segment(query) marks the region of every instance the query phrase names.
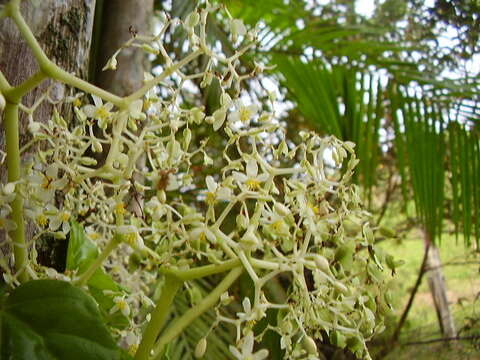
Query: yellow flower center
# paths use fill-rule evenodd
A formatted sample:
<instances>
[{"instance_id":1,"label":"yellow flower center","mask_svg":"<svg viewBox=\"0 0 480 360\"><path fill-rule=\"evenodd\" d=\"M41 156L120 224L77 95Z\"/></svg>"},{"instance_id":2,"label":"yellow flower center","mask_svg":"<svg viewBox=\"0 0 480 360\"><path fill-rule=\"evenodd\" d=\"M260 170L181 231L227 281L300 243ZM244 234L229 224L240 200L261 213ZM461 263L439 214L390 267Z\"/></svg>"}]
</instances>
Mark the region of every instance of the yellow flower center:
<instances>
[{"instance_id":1,"label":"yellow flower center","mask_svg":"<svg viewBox=\"0 0 480 360\"><path fill-rule=\"evenodd\" d=\"M100 234L96 232L91 232L93 233L89 233L89 236L91 240L96 240L100 238Z\"/></svg>"},{"instance_id":2,"label":"yellow flower center","mask_svg":"<svg viewBox=\"0 0 480 360\"><path fill-rule=\"evenodd\" d=\"M104 120L110 117L111 113L106 109L104 105L103 105L96 109L95 113L95 117L99 119Z\"/></svg>"},{"instance_id":3,"label":"yellow flower center","mask_svg":"<svg viewBox=\"0 0 480 360\"><path fill-rule=\"evenodd\" d=\"M284 221L280 219L272 223L272 226L275 231L281 231L284 226Z\"/></svg>"},{"instance_id":4,"label":"yellow flower center","mask_svg":"<svg viewBox=\"0 0 480 360\"><path fill-rule=\"evenodd\" d=\"M207 192L206 196L206 200L207 204L212 205L215 203L216 199L216 195L212 192Z\"/></svg>"},{"instance_id":5,"label":"yellow flower center","mask_svg":"<svg viewBox=\"0 0 480 360\"><path fill-rule=\"evenodd\" d=\"M239 119L243 122L248 122L250 119L252 115L251 111L248 108L244 107L239 110Z\"/></svg>"},{"instance_id":6,"label":"yellow flower center","mask_svg":"<svg viewBox=\"0 0 480 360\"><path fill-rule=\"evenodd\" d=\"M247 179L245 183L250 190L254 191L259 189L261 185L261 182L256 179Z\"/></svg>"},{"instance_id":7,"label":"yellow flower center","mask_svg":"<svg viewBox=\"0 0 480 360\"><path fill-rule=\"evenodd\" d=\"M80 107L82 103L80 99L79 98L75 98L77 99L74 99L72 103L73 103L73 106L78 107Z\"/></svg>"},{"instance_id":8,"label":"yellow flower center","mask_svg":"<svg viewBox=\"0 0 480 360\"><path fill-rule=\"evenodd\" d=\"M120 202L115 205L115 210L114 210L117 215L121 215L125 214L125 206L123 202Z\"/></svg>"},{"instance_id":9,"label":"yellow flower center","mask_svg":"<svg viewBox=\"0 0 480 360\"><path fill-rule=\"evenodd\" d=\"M123 300L118 300L116 304L118 308L120 311L125 310L128 306L127 302Z\"/></svg>"},{"instance_id":10,"label":"yellow flower center","mask_svg":"<svg viewBox=\"0 0 480 360\"><path fill-rule=\"evenodd\" d=\"M138 349L139 345L137 344L133 344L128 347L128 353L132 356L134 356L136 353Z\"/></svg>"},{"instance_id":11,"label":"yellow flower center","mask_svg":"<svg viewBox=\"0 0 480 360\"><path fill-rule=\"evenodd\" d=\"M39 226L44 227L48 224L48 218L43 214L39 214L36 219Z\"/></svg>"},{"instance_id":12,"label":"yellow flower center","mask_svg":"<svg viewBox=\"0 0 480 360\"><path fill-rule=\"evenodd\" d=\"M307 204L309 208L313 211L315 215L318 215L320 212L320 210L318 206L314 205L310 202L307 203L309 204Z\"/></svg>"},{"instance_id":13,"label":"yellow flower center","mask_svg":"<svg viewBox=\"0 0 480 360\"><path fill-rule=\"evenodd\" d=\"M69 221L70 217L71 216L69 212L63 212L61 215L62 222L66 222Z\"/></svg>"},{"instance_id":14,"label":"yellow flower center","mask_svg":"<svg viewBox=\"0 0 480 360\"><path fill-rule=\"evenodd\" d=\"M134 247L136 244L136 234L133 232L126 235L126 242L132 247Z\"/></svg>"},{"instance_id":15,"label":"yellow flower center","mask_svg":"<svg viewBox=\"0 0 480 360\"><path fill-rule=\"evenodd\" d=\"M44 180L41 186L45 189L49 189L53 181L53 178L50 177L45 175L44 178Z\"/></svg>"}]
</instances>

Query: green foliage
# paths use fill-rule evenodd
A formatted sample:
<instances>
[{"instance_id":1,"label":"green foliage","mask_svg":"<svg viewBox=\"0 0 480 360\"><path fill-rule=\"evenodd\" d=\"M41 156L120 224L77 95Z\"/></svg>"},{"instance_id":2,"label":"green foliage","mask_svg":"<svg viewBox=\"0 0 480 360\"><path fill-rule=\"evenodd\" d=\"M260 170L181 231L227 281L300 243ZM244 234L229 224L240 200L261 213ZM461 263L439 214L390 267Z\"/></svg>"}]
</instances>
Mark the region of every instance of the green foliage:
<instances>
[{"instance_id":1,"label":"green foliage","mask_svg":"<svg viewBox=\"0 0 480 360\"><path fill-rule=\"evenodd\" d=\"M1 306L0 318L1 324L1 359L13 358L20 360L52 360L56 359L89 360L102 360L129 359L126 355L118 348L101 319L96 303L81 290L66 282L53 280L38 280L28 282L13 290Z\"/></svg>"},{"instance_id":2,"label":"green foliage","mask_svg":"<svg viewBox=\"0 0 480 360\"><path fill-rule=\"evenodd\" d=\"M129 325L128 319L120 312L110 314L110 310L115 305L112 295L120 295L125 291L102 269L97 269L87 282L90 293L95 299L99 305L102 316L105 322L111 326L119 328L123 328ZM87 237L83 228L78 222L71 221L71 229L67 254L66 270L72 271L76 271L81 274L88 269L98 256L99 252L96 244ZM111 294L106 296L105 291Z\"/></svg>"}]
</instances>

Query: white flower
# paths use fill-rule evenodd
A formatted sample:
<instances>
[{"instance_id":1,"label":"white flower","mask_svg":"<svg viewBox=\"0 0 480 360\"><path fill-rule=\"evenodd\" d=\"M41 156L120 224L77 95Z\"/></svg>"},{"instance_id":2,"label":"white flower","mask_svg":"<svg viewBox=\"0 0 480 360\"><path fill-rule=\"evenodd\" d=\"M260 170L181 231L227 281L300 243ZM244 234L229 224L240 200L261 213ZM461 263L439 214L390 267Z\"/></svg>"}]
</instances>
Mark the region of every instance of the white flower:
<instances>
[{"instance_id":1,"label":"white flower","mask_svg":"<svg viewBox=\"0 0 480 360\"><path fill-rule=\"evenodd\" d=\"M49 229L52 231L56 231L61 227L62 227L62 231L65 235L66 234L70 231L70 223L71 213L67 210L65 210L59 211L55 209L53 214L52 214L48 216L49 222Z\"/></svg>"},{"instance_id":2,"label":"white flower","mask_svg":"<svg viewBox=\"0 0 480 360\"><path fill-rule=\"evenodd\" d=\"M206 200L207 204L212 205L218 200L227 200L231 199L232 195L232 190L229 188L223 186L216 183L212 176L207 176L205 180L208 190L206 194Z\"/></svg>"},{"instance_id":3,"label":"white flower","mask_svg":"<svg viewBox=\"0 0 480 360\"><path fill-rule=\"evenodd\" d=\"M145 205L146 209L148 210L151 215L153 220L157 221L161 219L166 212L165 205L160 202L156 196L153 196Z\"/></svg>"},{"instance_id":4,"label":"white flower","mask_svg":"<svg viewBox=\"0 0 480 360\"><path fill-rule=\"evenodd\" d=\"M124 240L128 245L134 249L141 250L143 250L145 247L143 240L137 229L134 226L130 225L122 225L117 228L118 233L122 235L124 235Z\"/></svg>"},{"instance_id":5,"label":"white flower","mask_svg":"<svg viewBox=\"0 0 480 360\"><path fill-rule=\"evenodd\" d=\"M229 349L233 356L238 360L262 360L268 357L268 350L262 349L255 353L253 353L254 341L254 335L251 330L242 340L239 350L231 345L230 344Z\"/></svg>"},{"instance_id":6,"label":"white flower","mask_svg":"<svg viewBox=\"0 0 480 360\"><path fill-rule=\"evenodd\" d=\"M238 36L242 36L246 34L247 30L242 20L240 19L231 19L230 22L230 29L232 36L232 38L234 42L237 40Z\"/></svg>"},{"instance_id":7,"label":"white flower","mask_svg":"<svg viewBox=\"0 0 480 360\"><path fill-rule=\"evenodd\" d=\"M235 180L241 184L245 184L248 189L254 191L261 189L261 184L267 180L269 176L266 172L258 175L258 163L253 159L247 160L246 169L246 175L242 173L238 172L233 172L233 176Z\"/></svg>"},{"instance_id":8,"label":"white flower","mask_svg":"<svg viewBox=\"0 0 480 360\"><path fill-rule=\"evenodd\" d=\"M240 121L244 124L248 124L251 119L257 114L259 110L258 106L253 104L248 106L244 105L242 101L240 100L239 100L235 102L236 110L230 114L228 118L230 122L236 122Z\"/></svg>"},{"instance_id":9,"label":"white flower","mask_svg":"<svg viewBox=\"0 0 480 360\"><path fill-rule=\"evenodd\" d=\"M113 104L109 103L103 104L103 102L98 96L92 95L93 100L95 105L85 105L82 109L86 116L98 120L98 124L101 129L106 129L110 120L112 116L111 109L113 108Z\"/></svg>"},{"instance_id":10,"label":"white flower","mask_svg":"<svg viewBox=\"0 0 480 360\"><path fill-rule=\"evenodd\" d=\"M66 186L68 182L68 178L64 176L58 180L58 166L55 164L51 164L46 169L45 173L40 172L36 172L29 176L30 183L34 186L35 190L35 196L39 199L44 202L51 202L54 200L55 190L62 190Z\"/></svg>"},{"instance_id":11,"label":"white flower","mask_svg":"<svg viewBox=\"0 0 480 360\"><path fill-rule=\"evenodd\" d=\"M272 211L264 210L262 214L263 215L262 220L269 232L279 236L289 236L290 232L289 231L290 227L285 220L285 216L276 211Z\"/></svg>"},{"instance_id":12,"label":"white flower","mask_svg":"<svg viewBox=\"0 0 480 360\"><path fill-rule=\"evenodd\" d=\"M130 308L127 302L124 297L125 296L118 296L113 299L115 305L110 309L109 313L112 314L118 311L120 311L127 318L130 314Z\"/></svg>"},{"instance_id":13,"label":"white flower","mask_svg":"<svg viewBox=\"0 0 480 360\"><path fill-rule=\"evenodd\" d=\"M189 236L191 242L198 242L203 243L206 239L212 243L216 243L216 237L214 233L207 226L203 225L199 225L192 230L190 231Z\"/></svg>"}]
</instances>

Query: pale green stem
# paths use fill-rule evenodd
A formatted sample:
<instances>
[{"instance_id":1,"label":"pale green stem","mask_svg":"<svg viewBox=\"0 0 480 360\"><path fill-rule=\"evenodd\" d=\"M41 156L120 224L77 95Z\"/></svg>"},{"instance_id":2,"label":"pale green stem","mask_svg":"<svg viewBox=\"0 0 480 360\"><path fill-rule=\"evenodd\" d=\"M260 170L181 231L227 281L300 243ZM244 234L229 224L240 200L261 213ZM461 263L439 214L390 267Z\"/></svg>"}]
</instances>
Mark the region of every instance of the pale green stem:
<instances>
[{"instance_id":1,"label":"pale green stem","mask_svg":"<svg viewBox=\"0 0 480 360\"><path fill-rule=\"evenodd\" d=\"M7 101L5 111L4 126L5 130L8 177L8 182L17 182L20 178L20 159L18 117L18 104L13 104ZM16 228L8 233L13 242L13 249L15 260L15 268L18 274L18 281L23 282L28 281L29 277L25 269L28 264L28 252L25 238L25 234L23 214L23 198L16 189L16 196L11 205L12 209L11 218L16 223Z\"/></svg>"},{"instance_id":2,"label":"pale green stem","mask_svg":"<svg viewBox=\"0 0 480 360\"><path fill-rule=\"evenodd\" d=\"M210 308L215 305L223 293L228 290L231 286L241 274L243 271L243 267L237 267L230 271L228 275L220 282L216 288L199 303L194 307L190 309L168 327L164 333L159 339L154 348L153 357L156 358L162 353L165 346L167 344L177 337L189 324Z\"/></svg>"},{"instance_id":3,"label":"pale green stem","mask_svg":"<svg viewBox=\"0 0 480 360\"><path fill-rule=\"evenodd\" d=\"M105 100L110 102L121 108L127 107L123 99L89 83L65 71L49 60L41 48L33 34L20 13L18 5L13 2L8 4L9 8L8 14L12 18L29 47L32 51L34 56L38 62L41 69L45 74L55 79L75 87L88 93L94 94Z\"/></svg>"},{"instance_id":4,"label":"pale green stem","mask_svg":"<svg viewBox=\"0 0 480 360\"><path fill-rule=\"evenodd\" d=\"M19 103L23 95L24 95L37 86L44 80L48 77L41 71L39 71L17 86L8 90L4 94L6 98L15 103Z\"/></svg>"},{"instance_id":5,"label":"pale green stem","mask_svg":"<svg viewBox=\"0 0 480 360\"><path fill-rule=\"evenodd\" d=\"M231 270L241 264L240 259L233 259L224 262L220 264L212 264L198 267L186 270L160 269L160 272L167 275L171 275L185 281L192 280Z\"/></svg>"},{"instance_id":6,"label":"pale green stem","mask_svg":"<svg viewBox=\"0 0 480 360\"><path fill-rule=\"evenodd\" d=\"M148 360L152 348L169 314L171 305L177 292L183 283L182 281L174 276L168 275L165 278L165 282L162 288L161 295L157 303L155 308L151 314L151 318L142 336L141 342L135 355L135 360Z\"/></svg>"},{"instance_id":7,"label":"pale green stem","mask_svg":"<svg viewBox=\"0 0 480 360\"><path fill-rule=\"evenodd\" d=\"M8 91L11 87L4 75L2 71L0 69L0 92L4 92Z\"/></svg>"},{"instance_id":8,"label":"pale green stem","mask_svg":"<svg viewBox=\"0 0 480 360\"><path fill-rule=\"evenodd\" d=\"M142 87L130 95L124 98L127 103L130 103L135 100L139 99L145 95L151 88L157 85L167 77L184 66L203 53L200 49L193 52L175 64L165 69L161 74L150 80L146 81Z\"/></svg>"},{"instance_id":9,"label":"pale green stem","mask_svg":"<svg viewBox=\"0 0 480 360\"><path fill-rule=\"evenodd\" d=\"M114 235L110 241L107 244L95 261L90 265L86 271L81 274L79 278L77 278L74 282L75 285L81 286L85 285L94 273L100 268L104 261L116 247L120 241L119 240L119 235Z\"/></svg>"}]
</instances>

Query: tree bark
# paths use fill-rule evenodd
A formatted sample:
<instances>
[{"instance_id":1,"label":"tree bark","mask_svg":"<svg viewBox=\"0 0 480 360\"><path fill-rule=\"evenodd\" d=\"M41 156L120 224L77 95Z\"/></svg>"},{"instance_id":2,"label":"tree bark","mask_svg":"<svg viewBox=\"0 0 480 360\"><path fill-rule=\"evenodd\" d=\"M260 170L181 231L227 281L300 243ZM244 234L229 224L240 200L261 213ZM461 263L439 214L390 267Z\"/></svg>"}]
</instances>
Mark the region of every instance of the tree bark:
<instances>
[{"instance_id":1,"label":"tree bark","mask_svg":"<svg viewBox=\"0 0 480 360\"><path fill-rule=\"evenodd\" d=\"M144 72L150 70L150 65L144 50L132 47L122 50L116 58L118 63L116 70L102 70L107 61L124 43L137 34L150 34L153 11L153 0L100 0L96 11L102 14L96 21L95 26L100 32L95 48L95 84L122 97L132 93L143 85ZM139 217L143 216L143 198L141 194L131 195L127 201L129 210ZM145 156L138 158L137 167L142 168L145 164ZM140 183L144 183L144 178L138 174L134 174L134 180Z\"/></svg>"},{"instance_id":2,"label":"tree bark","mask_svg":"<svg viewBox=\"0 0 480 360\"><path fill-rule=\"evenodd\" d=\"M445 338L453 338L457 335L454 321L448 301L446 284L442 269L442 265L439 250L436 246L432 245L428 255L427 263L428 271L428 282L432 298L434 303L437 316L442 333Z\"/></svg>"},{"instance_id":3,"label":"tree bark","mask_svg":"<svg viewBox=\"0 0 480 360\"><path fill-rule=\"evenodd\" d=\"M101 30L100 40L97 47L96 72L95 81L97 85L118 95L123 96L130 94L142 86L144 72L149 70L147 58L143 50L136 48L132 48L124 49L117 57L118 65L115 71L110 70L102 71L102 69L110 57L127 41L137 33L142 34L150 34L151 17L153 13L153 0L108 0L103 2L101 22L100 26Z\"/></svg>"},{"instance_id":4,"label":"tree bark","mask_svg":"<svg viewBox=\"0 0 480 360\"><path fill-rule=\"evenodd\" d=\"M48 57L58 65L68 71L85 78L87 74L95 5L95 0L45 0L39 1L23 0L21 4L21 13ZM12 86L16 86L40 69L32 53L22 38L14 23L8 18L0 19L0 69ZM30 106L50 87L50 97L58 101L73 92L73 89L68 89L62 84L46 80L22 99L22 104ZM45 100L37 109L34 114L34 121L45 123L52 116L53 105ZM27 123L24 113L20 112L20 147L28 142L31 138L27 131ZM70 118L72 110L69 104L58 103L57 108L66 119ZM7 256L9 252L4 242L5 236L4 232L0 230L0 247ZM26 239L31 239L34 233L34 227L27 223L26 232ZM5 138L3 128L0 133L0 150L5 151ZM6 167L2 165L0 169L0 180L4 183L6 176ZM32 155L36 148L32 148L22 155L23 160ZM6 4L6 0L0 2Z\"/></svg>"}]
</instances>

